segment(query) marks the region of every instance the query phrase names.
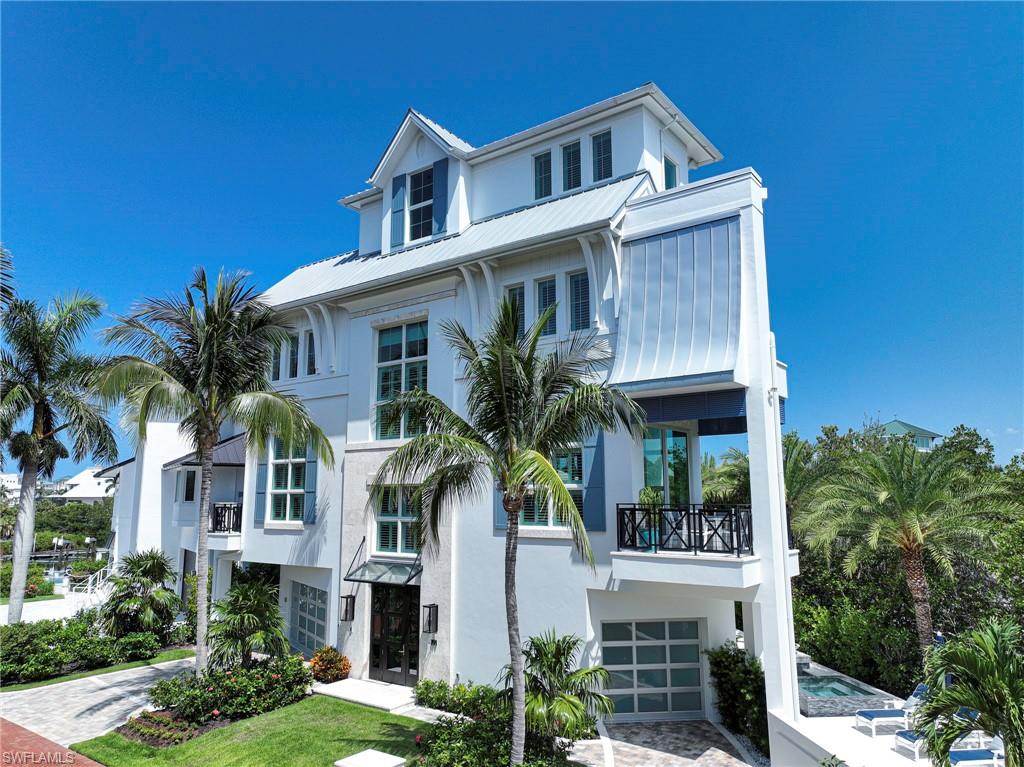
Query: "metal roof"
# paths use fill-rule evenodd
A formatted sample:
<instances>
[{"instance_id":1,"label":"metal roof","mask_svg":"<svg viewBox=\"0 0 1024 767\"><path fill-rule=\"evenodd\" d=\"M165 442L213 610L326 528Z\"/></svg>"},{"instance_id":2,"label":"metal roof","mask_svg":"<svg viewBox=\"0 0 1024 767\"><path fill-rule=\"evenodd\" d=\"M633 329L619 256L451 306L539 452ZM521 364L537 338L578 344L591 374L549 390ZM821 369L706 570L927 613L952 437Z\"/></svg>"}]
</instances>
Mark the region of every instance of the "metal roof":
<instances>
[{"instance_id":1,"label":"metal roof","mask_svg":"<svg viewBox=\"0 0 1024 767\"><path fill-rule=\"evenodd\" d=\"M651 190L649 173L643 171L602 185L474 222L461 233L384 254L361 254L355 251L299 268L270 288L262 298L270 304L277 306L291 305L314 297L347 295L388 283L421 275L443 271L472 260L562 237L568 237L608 224L645 184Z\"/></svg>"},{"instance_id":2,"label":"metal roof","mask_svg":"<svg viewBox=\"0 0 1024 767\"><path fill-rule=\"evenodd\" d=\"M411 111L422 120L449 145L462 151L467 153L475 149L472 145L417 110L413 109Z\"/></svg>"},{"instance_id":3,"label":"metal roof","mask_svg":"<svg viewBox=\"0 0 1024 767\"><path fill-rule=\"evenodd\" d=\"M924 436L934 438L939 438L944 436L934 432L898 419L895 419L882 426L883 431L887 434L894 436L899 436L907 434L913 434L919 436Z\"/></svg>"},{"instance_id":4,"label":"metal roof","mask_svg":"<svg viewBox=\"0 0 1024 767\"><path fill-rule=\"evenodd\" d=\"M214 447L213 460L213 466L244 466L246 448L244 432L219 441ZM199 461L196 453L193 452L164 464L162 468L165 470L177 468L181 466L199 466Z\"/></svg>"},{"instance_id":5,"label":"metal roof","mask_svg":"<svg viewBox=\"0 0 1024 767\"><path fill-rule=\"evenodd\" d=\"M115 476L119 469L136 460L134 456L127 459L102 469L95 476L98 478L106 478Z\"/></svg>"}]
</instances>

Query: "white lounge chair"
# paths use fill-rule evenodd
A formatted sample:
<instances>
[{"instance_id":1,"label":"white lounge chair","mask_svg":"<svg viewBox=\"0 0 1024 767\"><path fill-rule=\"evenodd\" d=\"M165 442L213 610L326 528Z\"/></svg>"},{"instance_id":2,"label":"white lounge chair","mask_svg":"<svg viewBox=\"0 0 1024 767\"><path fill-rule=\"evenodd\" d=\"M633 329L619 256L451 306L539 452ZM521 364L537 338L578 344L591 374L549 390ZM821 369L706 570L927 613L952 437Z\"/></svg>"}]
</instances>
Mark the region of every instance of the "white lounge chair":
<instances>
[{"instance_id":1,"label":"white lounge chair","mask_svg":"<svg viewBox=\"0 0 1024 767\"><path fill-rule=\"evenodd\" d=\"M897 725L902 729L908 729L910 725L910 716L923 699L927 691L927 686L920 683L901 708L877 709L863 709L855 712L855 727L859 728L863 725L870 728L872 737L877 736L877 725Z\"/></svg>"},{"instance_id":2,"label":"white lounge chair","mask_svg":"<svg viewBox=\"0 0 1024 767\"><path fill-rule=\"evenodd\" d=\"M952 767L1002 767L1005 763L1004 745L1000 737L994 737L988 748L968 749L959 749L951 750L949 756L949 762Z\"/></svg>"}]
</instances>

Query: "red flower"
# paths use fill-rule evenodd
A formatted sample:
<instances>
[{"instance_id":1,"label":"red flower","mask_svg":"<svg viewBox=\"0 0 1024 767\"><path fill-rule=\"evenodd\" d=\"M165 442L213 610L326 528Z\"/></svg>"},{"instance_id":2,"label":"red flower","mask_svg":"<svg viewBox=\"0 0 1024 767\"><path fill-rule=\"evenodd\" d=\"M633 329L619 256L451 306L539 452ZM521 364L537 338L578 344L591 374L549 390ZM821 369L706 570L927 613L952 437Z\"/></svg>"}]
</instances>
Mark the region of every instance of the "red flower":
<instances>
[{"instance_id":1,"label":"red flower","mask_svg":"<svg viewBox=\"0 0 1024 767\"><path fill-rule=\"evenodd\" d=\"M214 709L212 712L213 716L216 717L220 715L220 713L219 709Z\"/></svg>"},{"instance_id":2,"label":"red flower","mask_svg":"<svg viewBox=\"0 0 1024 767\"><path fill-rule=\"evenodd\" d=\"M417 746L420 746L422 741L422 736L418 733L415 737L415 742Z\"/></svg>"},{"instance_id":3,"label":"red flower","mask_svg":"<svg viewBox=\"0 0 1024 767\"><path fill-rule=\"evenodd\" d=\"M272 678L276 680L276 679L280 679L280 674L275 674L272 674Z\"/></svg>"},{"instance_id":4,"label":"red flower","mask_svg":"<svg viewBox=\"0 0 1024 767\"><path fill-rule=\"evenodd\" d=\"M207 690L208 692L213 691L214 688L211 686L207 688Z\"/></svg>"}]
</instances>

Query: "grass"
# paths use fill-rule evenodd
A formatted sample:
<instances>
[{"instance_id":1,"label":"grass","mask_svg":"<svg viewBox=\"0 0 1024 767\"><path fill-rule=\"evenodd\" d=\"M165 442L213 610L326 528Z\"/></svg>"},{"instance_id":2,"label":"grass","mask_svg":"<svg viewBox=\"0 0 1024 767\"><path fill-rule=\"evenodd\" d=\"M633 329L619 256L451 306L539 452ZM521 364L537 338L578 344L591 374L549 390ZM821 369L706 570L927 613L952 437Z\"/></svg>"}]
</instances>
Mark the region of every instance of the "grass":
<instances>
[{"instance_id":1,"label":"grass","mask_svg":"<svg viewBox=\"0 0 1024 767\"><path fill-rule=\"evenodd\" d=\"M64 594L52 594L50 595L45 595L33 597L28 597L24 599L24 603L55 600L64 598ZM0 597L0 605L9 605L9 597Z\"/></svg>"},{"instance_id":2,"label":"grass","mask_svg":"<svg viewBox=\"0 0 1024 767\"><path fill-rule=\"evenodd\" d=\"M28 689L66 682L87 677L104 674L186 658L194 656L194 649L174 648L162 651L151 659L134 661L74 673L48 679L9 685L0 685L0 690L7 692Z\"/></svg>"},{"instance_id":3,"label":"grass","mask_svg":"<svg viewBox=\"0 0 1024 767\"><path fill-rule=\"evenodd\" d=\"M417 733L426 733L429 724L321 695L314 695L297 703L260 716L236 722L175 746L157 748L129 740L113 732L94 739L71 745L72 749L109 767L127 767L145 763L149 767L237 767L330 765L337 760L370 748L401 756L413 756L417 751L414 739Z\"/></svg>"}]
</instances>

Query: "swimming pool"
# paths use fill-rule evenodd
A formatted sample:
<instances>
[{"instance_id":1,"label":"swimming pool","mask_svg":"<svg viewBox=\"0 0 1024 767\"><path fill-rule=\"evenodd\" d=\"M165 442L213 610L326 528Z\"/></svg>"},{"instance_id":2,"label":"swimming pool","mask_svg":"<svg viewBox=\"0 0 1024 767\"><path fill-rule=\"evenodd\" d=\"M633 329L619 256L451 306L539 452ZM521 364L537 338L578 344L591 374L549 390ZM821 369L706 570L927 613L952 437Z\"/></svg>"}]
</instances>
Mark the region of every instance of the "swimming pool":
<instances>
[{"instance_id":1,"label":"swimming pool","mask_svg":"<svg viewBox=\"0 0 1024 767\"><path fill-rule=\"evenodd\" d=\"M827 698L877 695L874 691L859 685L849 679L838 676L827 676L799 675L798 684L800 690L809 696Z\"/></svg>"}]
</instances>

